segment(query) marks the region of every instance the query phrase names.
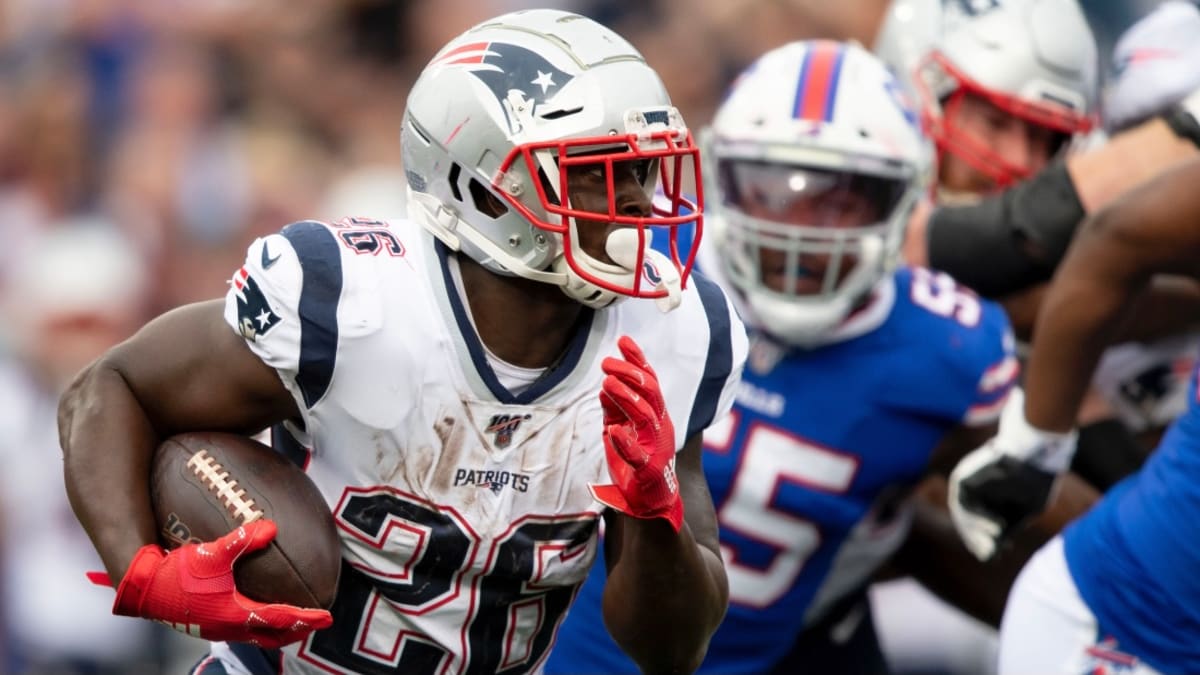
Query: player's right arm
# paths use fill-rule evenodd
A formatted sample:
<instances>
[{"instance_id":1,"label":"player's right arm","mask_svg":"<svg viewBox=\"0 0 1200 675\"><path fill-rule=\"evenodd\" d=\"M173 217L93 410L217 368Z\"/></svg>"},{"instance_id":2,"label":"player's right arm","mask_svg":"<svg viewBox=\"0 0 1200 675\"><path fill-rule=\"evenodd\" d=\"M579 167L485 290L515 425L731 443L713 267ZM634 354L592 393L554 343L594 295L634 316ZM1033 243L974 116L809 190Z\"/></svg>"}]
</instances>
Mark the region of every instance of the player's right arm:
<instances>
[{"instance_id":1,"label":"player's right arm","mask_svg":"<svg viewBox=\"0 0 1200 675\"><path fill-rule=\"evenodd\" d=\"M244 525L214 542L186 544L168 552L157 544L148 483L153 452L163 438L183 431L255 432L274 422L299 417L299 404L288 385L295 381L297 395L323 391L332 370L337 331L329 329L341 281L337 242L322 223L304 222L253 244L246 263L233 278L225 303L214 301L184 307L155 319L131 339L112 349L80 374L61 400L59 421L68 497L117 585L113 613L157 620L188 634L210 640L246 642L273 649L333 623L328 611L256 602L237 592L232 567L240 556L270 544L276 525L265 519ZM315 339L324 349L311 349Z\"/></svg>"},{"instance_id":2,"label":"player's right arm","mask_svg":"<svg viewBox=\"0 0 1200 675\"><path fill-rule=\"evenodd\" d=\"M1037 513L1049 497L1054 478L1067 466L1074 443L1072 427L1096 364L1154 274L1163 273L1200 277L1200 229L1194 225L1200 216L1200 158L1195 158L1125 196L1086 221L1062 264L1039 313L1026 382L1027 396L1022 405L1006 411L997 437L962 461L951 476L951 507L960 535L977 556L986 558L994 552L996 542L1022 520Z\"/></svg>"},{"instance_id":3,"label":"player's right arm","mask_svg":"<svg viewBox=\"0 0 1200 675\"><path fill-rule=\"evenodd\" d=\"M1053 431L1069 430L1095 364L1126 316L1127 309L1157 273L1177 274L1200 278L1200 228L1195 227L1200 214L1200 158L1196 158L1146 184L1086 221L1063 263L1041 309L1029 364L1025 410L1028 421L1036 428Z\"/></svg>"},{"instance_id":4,"label":"player's right arm","mask_svg":"<svg viewBox=\"0 0 1200 675\"><path fill-rule=\"evenodd\" d=\"M147 487L152 453L163 438L187 430L219 430L250 433L282 419L298 416L297 406L276 372L250 351L242 337L232 331L223 318L223 302L216 300L179 308L153 320L129 340L119 344L80 373L60 400L59 427L67 491L74 511L96 547L112 580L120 579L140 547L158 540Z\"/></svg>"}]
</instances>

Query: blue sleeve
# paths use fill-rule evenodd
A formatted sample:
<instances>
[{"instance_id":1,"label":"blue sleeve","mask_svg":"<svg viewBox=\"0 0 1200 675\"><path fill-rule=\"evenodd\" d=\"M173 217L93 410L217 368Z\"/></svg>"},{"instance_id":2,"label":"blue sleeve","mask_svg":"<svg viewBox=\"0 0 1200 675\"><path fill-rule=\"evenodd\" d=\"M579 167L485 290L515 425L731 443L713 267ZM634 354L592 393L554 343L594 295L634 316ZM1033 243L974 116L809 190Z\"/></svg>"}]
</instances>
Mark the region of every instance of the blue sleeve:
<instances>
[{"instance_id":1,"label":"blue sleeve","mask_svg":"<svg viewBox=\"0 0 1200 675\"><path fill-rule=\"evenodd\" d=\"M894 387L884 395L890 405L957 424L976 426L989 424L997 420L1005 400L1018 379L1019 369L1010 323L1003 309L995 303L982 299L947 275L922 268L900 270L897 274L897 312L902 321L901 338L913 344L912 357L897 365L901 387Z\"/></svg>"}]
</instances>

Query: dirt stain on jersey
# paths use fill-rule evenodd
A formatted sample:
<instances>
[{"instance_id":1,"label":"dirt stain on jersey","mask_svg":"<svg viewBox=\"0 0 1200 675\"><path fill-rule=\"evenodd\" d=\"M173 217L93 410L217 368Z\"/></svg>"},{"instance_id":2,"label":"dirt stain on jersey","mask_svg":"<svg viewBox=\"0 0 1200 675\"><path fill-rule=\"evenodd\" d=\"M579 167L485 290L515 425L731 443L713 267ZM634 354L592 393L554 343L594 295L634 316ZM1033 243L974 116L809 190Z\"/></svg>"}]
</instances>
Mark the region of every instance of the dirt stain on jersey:
<instances>
[{"instance_id":1,"label":"dirt stain on jersey","mask_svg":"<svg viewBox=\"0 0 1200 675\"><path fill-rule=\"evenodd\" d=\"M435 449L428 445L421 445L410 449L404 453L402 464L404 479L413 490L424 496L429 496L428 483L437 453Z\"/></svg>"},{"instance_id":2,"label":"dirt stain on jersey","mask_svg":"<svg viewBox=\"0 0 1200 675\"><path fill-rule=\"evenodd\" d=\"M400 453L396 447L390 443L387 433L382 430L375 430L371 436L371 441L374 445L375 453L375 462L377 469L377 474L386 485L393 485L396 478L403 469L404 462Z\"/></svg>"},{"instance_id":3,"label":"dirt stain on jersey","mask_svg":"<svg viewBox=\"0 0 1200 675\"><path fill-rule=\"evenodd\" d=\"M473 436L467 433L466 425L460 424L456 418L447 415L440 418L434 425L433 430L441 444L441 448L434 448L434 456L430 460L436 463L431 482L431 488L438 491L451 489L455 473L462 463L462 458L466 450L466 441Z\"/></svg>"},{"instance_id":4,"label":"dirt stain on jersey","mask_svg":"<svg viewBox=\"0 0 1200 675\"><path fill-rule=\"evenodd\" d=\"M533 475L530 481L530 492L535 493L534 500L540 504L554 504L562 508L571 502L570 497L576 486L586 490L581 480L589 480L596 472L595 466L585 466L590 453L586 452L586 442L577 432L578 419L575 424L555 424L538 430L539 442L531 443L529 438L522 446L523 452L520 471Z\"/></svg>"}]
</instances>

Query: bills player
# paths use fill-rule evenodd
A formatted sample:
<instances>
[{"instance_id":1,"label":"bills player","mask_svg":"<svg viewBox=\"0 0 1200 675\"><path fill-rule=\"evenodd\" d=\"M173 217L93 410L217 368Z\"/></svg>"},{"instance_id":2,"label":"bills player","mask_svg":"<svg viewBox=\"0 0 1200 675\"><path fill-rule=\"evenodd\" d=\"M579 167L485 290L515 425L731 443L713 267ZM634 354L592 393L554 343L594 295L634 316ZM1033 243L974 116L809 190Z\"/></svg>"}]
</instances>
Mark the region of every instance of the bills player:
<instances>
[{"instance_id":1,"label":"bills player","mask_svg":"<svg viewBox=\"0 0 1200 675\"><path fill-rule=\"evenodd\" d=\"M651 227L672 239L676 227L700 227L700 205L684 199L679 188L698 178L698 150L654 71L627 41L591 20L562 11L535 10L504 15L466 31L439 51L411 90L401 132L411 223L349 218L335 223L299 222L252 244L225 300L192 305L162 316L82 373L60 404L68 492L118 586L115 613L156 619L217 643L196 673L537 673L566 609L597 555L599 522L607 523L605 558L611 570L605 619L616 640L647 672L693 670L726 608L726 578L719 553L713 507L700 466L701 431L729 408L747 349L744 328L719 288L690 273L691 250L668 258L649 249ZM214 542L164 552L157 544L143 476L152 450L164 434L191 429L254 430L283 421L312 448L308 473L325 494L343 537L343 572L331 611L252 603L232 586L232 562L272 538L275 525L257 520ZM668 208L655 208L651 200L662 176Z\"/></svg>"},{"instance_id":2,"label":"bills player","mask_svg":"<svg viewBox=\"0 0 1200 675\"><path fill-rule=\"evenodd\" d=\"M796 42L763 55L741 75L717 113L704 151L713 236L701 246L701 266L730 291L751 328L750 363L729 419L705 433L704 468L717 503L721 548L730 575L730 611L712 640L701 673L885 672L864 593L873 573L903 541L908 523L907 493L933 466L946 469L979 438L990 435L1018 371L1003 310L929 269L893 268L909 211L926 190L931 150L895 79L877 58L851 42ZM567 619L546 668L549 673L631 673L637 668L595 630L601 618L604 569L596 568Z\"/></svg>"},{"instance_id":3,"label":"bills player","mask_svg":"<svg viewBox=\"0 0 1200 675\"><path fill-rule=\"evenodd\" d=\"M1200 561L1200 504L1195 479L1200 453L1200 413L1196 376L1193 372L1187 411L1172 425L1141 471L1110 490L1099 504L1047 545L1028 563L1012 590L1002 623L999 667L1001 673L1200 673L1200 599L1194 573ZM1028 475L1040 475L1035 463L1016 459L1044 456L1069 435L1089 375L1130 304L1157 272L1196 276L1200 253L1200 193L1200 159L1194 159L1127 195L1091 218L1081 228L1049 291L1033 344L1019 434L1004 432L969 459L977 470L973 482L979 496L994 491L998 479L1018 472L994 470L1006 464ZM1002 531L1003 520L1020 515L995 509L995 502L982 501L964 515L965 532L984 541Z\"/></svg>"}]
</instances>

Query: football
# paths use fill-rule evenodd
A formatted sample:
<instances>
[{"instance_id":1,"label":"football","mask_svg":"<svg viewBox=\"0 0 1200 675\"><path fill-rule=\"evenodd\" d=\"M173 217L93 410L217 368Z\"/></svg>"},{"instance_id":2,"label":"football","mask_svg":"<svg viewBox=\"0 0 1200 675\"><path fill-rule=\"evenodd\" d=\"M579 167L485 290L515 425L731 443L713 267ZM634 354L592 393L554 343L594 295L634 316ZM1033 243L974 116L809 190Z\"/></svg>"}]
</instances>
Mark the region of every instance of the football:
<instances>
[{"instance_id":1,"label":"football","mask_svg":"<svg viewBox=\"0 0 1200 675\"><path fill-rule=\"evenodd\" d=\"M312 608L330 608L335 595L341 566L340 545L334 520L319 490L299 467L269 447L244 436L224 433L185 433L168 438L157 448L151 472L151 496L162 545L169 549L191 542L212 541L242 525L263 518L276 521L277 535L267 548L248 553L235 563L234 571L237 588L247 597L262 602L277 602Z\"/></svg>"}]
</instances>

